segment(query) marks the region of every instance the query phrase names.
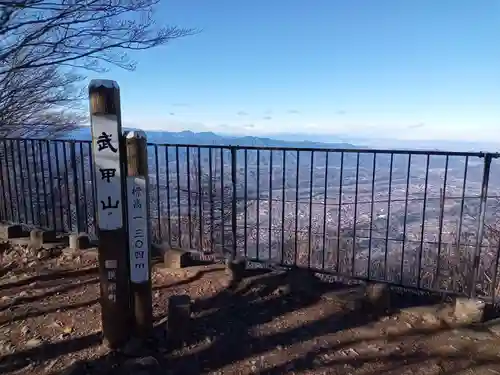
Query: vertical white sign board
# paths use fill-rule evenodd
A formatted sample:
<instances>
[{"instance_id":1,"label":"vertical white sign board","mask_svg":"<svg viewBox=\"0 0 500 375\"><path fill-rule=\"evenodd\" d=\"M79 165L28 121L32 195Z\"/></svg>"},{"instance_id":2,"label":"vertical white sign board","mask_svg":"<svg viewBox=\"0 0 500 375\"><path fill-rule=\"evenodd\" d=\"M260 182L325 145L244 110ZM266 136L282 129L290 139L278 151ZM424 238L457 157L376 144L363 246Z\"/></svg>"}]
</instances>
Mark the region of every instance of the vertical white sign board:
<instances>
[{"instance_id":1,"label":"vertical white sign board","mask_svg":"<svg viewBox=\"0 0 500 375\"><path fill-rule=\"evenodd\" d=\"M148 281L149 273L149 237L147 217L148 217L146 180L144 176L129 176L127 179L127 201L128 213L130 268L130 278L132 283L139 283Z\"/></svg>"},{"instance_id":2,"label":"vertical white sign board","mask_svg":"<svg viewBox=\"0 0 500 375\"><path fill-rule=\"evenodd\" d=\"M121 194L122 189L120 175L120 157L118 123L117 115L94 115L91 120L92 132L92 154L93 158L97 200L97 215L98 227L103 230L115 230L123 226Z\"/></svg>"}]
</instances>

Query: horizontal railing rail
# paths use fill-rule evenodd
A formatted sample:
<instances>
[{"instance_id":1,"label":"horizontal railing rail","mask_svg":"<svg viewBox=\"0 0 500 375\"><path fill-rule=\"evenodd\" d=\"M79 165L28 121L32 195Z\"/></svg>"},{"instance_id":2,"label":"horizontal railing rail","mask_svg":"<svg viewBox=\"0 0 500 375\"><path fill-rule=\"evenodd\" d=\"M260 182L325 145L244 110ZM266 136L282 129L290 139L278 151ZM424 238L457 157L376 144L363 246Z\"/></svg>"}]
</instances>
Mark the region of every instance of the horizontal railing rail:
<instances>
[{"instance_id":1,"label":"horizontal railing rail","mask_svg":"<svg viewBox=\"0 0 500 375\"><path fill-rule=\"evenodd\" d=\"M374 280L415 289L473 296L496 300L500 294L498 271L500 243L500 192L499 153L410 150L387 150L363 148L316 148L148 143L148 154L152 234L155 242L192 250L201 256L214 258L243 257L250 261L289 267L304 267L318 272L359 280ZM85 231L95 237L96 198L92 181L93 169L90 140L0 139L0 193L2 197L0 215L3 221L22 223L63 232Z\"/></svg>"}]
</instances>

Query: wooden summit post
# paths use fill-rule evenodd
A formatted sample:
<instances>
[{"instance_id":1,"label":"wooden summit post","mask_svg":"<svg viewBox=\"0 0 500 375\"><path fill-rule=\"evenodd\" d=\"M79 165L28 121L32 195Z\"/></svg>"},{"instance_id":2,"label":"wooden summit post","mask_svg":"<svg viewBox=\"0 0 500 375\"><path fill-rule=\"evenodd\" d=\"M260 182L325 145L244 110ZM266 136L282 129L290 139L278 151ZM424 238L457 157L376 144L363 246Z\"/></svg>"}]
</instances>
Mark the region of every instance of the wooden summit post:
<instances>
[{"instance_id":1,"label":"wooden summit post","mask_svg":"<svg viewBox=\"0 0 500 375\"><path fill-rule=\"evenodd\" d=\"M149 211L148 206L149 199L147 145L146 134L142 131L132 131L126 134L127 162L127 202L130 260L130 274L132 301L134 309L135 321L135 334L142 339L148 339L151 335L153 326L152 321L152 300L150 234L150 223L148 215Z\"/></svg>"},{"instance_id":2,"label":"wooden summit post","mask_svg":"<svg viewBox=\"0 0 500 375\"><path fill-rule=\"evenodd\" d=\"M117 349L127 342L131 333L129 328L132 317L129 289L128 264L128 246L126 225L125 160L125 143L122 135L120 105L120 97L118 84L111 80L92 80L89 86L90 113L92 132L92 151L94 175L94 184L96 195L98 249L102 318L102 328L105 343L112 349Z\"/></svg>"}]
</instances>

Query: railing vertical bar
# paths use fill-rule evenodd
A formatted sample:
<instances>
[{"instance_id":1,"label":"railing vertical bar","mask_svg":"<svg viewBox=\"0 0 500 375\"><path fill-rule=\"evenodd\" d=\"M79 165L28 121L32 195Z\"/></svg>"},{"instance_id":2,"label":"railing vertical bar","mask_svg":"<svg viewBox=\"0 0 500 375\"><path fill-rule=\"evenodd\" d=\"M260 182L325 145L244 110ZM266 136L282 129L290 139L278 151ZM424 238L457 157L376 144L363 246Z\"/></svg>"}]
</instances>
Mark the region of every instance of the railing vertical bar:
<instances>
[{"instance_id":1,"label":"railing vertical bar","mask_svg":"<svg viewBox=\"0 0 500 375\"><path fill-rule=\"evenodd\" d=\"M63 141L63 155L65 171L66 171L64 174L66 190L66 204L67 208L66 210L68 222L68 226L67 230L71 232L73 227L72 224L71 205L69 181L69 171L67 153L67 147L68 143L65 141ZM91 176L93 176L92 169L91 171ZM95 203L95 201L93 198L93 202ZM37 187L37 192L38 190L38 185ZM91 185L94 186L94 184Z\"/></svg>"},{"instance_id":2,"label":"railing vertical bar","mask_svg":"<svg viewBox=\"0 0 500 375\"><path fill-rule=\"evenodd\" d=\"M10 178L10 174L11 168L9 168L8 154L7 149L8 151L7 144L8 140L4 140L3 142L6 167L6 171L8 190L9 191L8 198L10 209L10 215L8 219L9 223L14 221L14 204L15 204L13 199L12 188Z\"/></svg>"},{"instance_id":3,"label":"railing vertical bar","mask_svg":"<svg viewBox=\"0 0 500 375\"><path fill-rule=\"evenodd\" d=\"M422 221L420 237L420 249L418 263L417 288L421 288L421 282L422 260L424 250L423 246L424 242L425 229L426 209L427 200L428 182L429 170L430 160L430 156L428 153L426 160L426 169L424 185L423 207L422 212Z\"/></svg>"},{"instance_id":4,"label":"railing vertical bar","mask_svg":"<svg viewBox=\"0 0 500 375\"><path fill-rule=\"evenodd\" d=\"M10 177L10 170L8 161L7 144L8 140L2 139L1 141L3 145L3 156L2 161L3 165L2 174L2 181L5 185L4 189L5 203L4 201L5 209L5 219L7 222L11 222L13 217L13 202L11 190Z\"/></svg>"},{"instance_id":5,"label":"railing vertical bar","mask_svg":"<svg viewBox=\"0 0 500 375\"><path fill-rule=\"evenodd\" d=\"M0 158L0 170L1 172L0 177L0 181L2 193L2 202L1 206L2 212L2 219L3 221L7 221L8 217L7 208L7 201L8 201L5 188L4 185L4 180L5 172L9 170L4 166L3 158ZM1 143L4 143L4 140L0 140Z\"/></svg>"},{"instance_id":6,"label":"railing vertical bar","mask_svg":"<svg viewBox=\"0 0 500 375\"><path fill-rule=\"evenodd\" d=\"M256 178L257 187L256 185L257 196L256 199L257 205L256 230L257 234L256 241L256 259L259 260L260 256L260 151L258 148L257 153Z\"/></svg>"},{"instance_id":7,"label":"railing vertical bar","mask_svg":"<svg viewBox=\"0 0 500 375\"><path fill-rule=\"evenodd\" d=\"M203 199L202 183L201 178L202 180L202 175L201 152L201 147L198 147L197 158L198 166L197 164L198 174L197 178L198 180L198 199L199 233L199 248L202 252L204 250L203 221L203 202L202 197Z\"/></svg>"},{"instance_id":8,"label":"railing vertical bar","mask_svg":"<svg viewBox=\"0 0 500 375\"><path fill-rule=\"evenodd\" d=\"M28 146L28 141L27 139L23 141L24 147L24 152L25 156L26 170L28 178L27 177L29 196L30 201L30 205L31 225L35 225L34 213L34 209L33 194L31 182L32 175L29 160L29 158L28 153L29 155ZM3 185L2 188L3 190Z\"/></svg>"},{"instance_id":9,"label":"railing vertical bar","mask_svg":"<svg viewBox=\"0 0 500 375\"><path fill-rule=\"evenodd\" d=\"M355 277L355 269L356 247L357 220L358 202L359 179L359 170L360 154L358 151L356 158L356 168L355 185L354 208L354 214L353 223L354 221L353 230L353 240L352 249L351 270L351 275Z\"/></svg>"},{"instance_id":10,"label":"railing vertical bar","mask_svg":"<svg viewBox=\"0 0 500 375\"><path fill-rule=\"evenodd\" d=\"M244 254L246 258L248 255L248 251L247 230L248 202L248 160L247 149L245 149L244 152Z\"/></svg>"},{"instance_id":11,"label":"railing vertical bar","mask_svg":"<svg viewBox=\"0 0 500 375\"><path fill-rule=\"evenodd\" d=\"M407 175L406 184L405 199L405 203L403 223L403 232L402 253L400 271L401 277L400 275L401 284L404 284L404 266L405 252L406 234L408 207L409 190L410 184L411 164L412 154L408 155Z\"/></svg>"},{"instance_id":12,"label":"railing vertical bar","mask_svg":"<svg viewBox=\"0 0 500 375\"><path fill-rule=\"evenodd\" d=\"M24 221L27 225L29 223L28 218L28 217L27 194L26 193L24 181L24 177L22 161L21 152L21 146L20 139L16 140L17 153L20 171L20 185L22 193L22 197L24 213Z\"/></svg>"},{"instance_id":13,"label":"railing vertical bar","mask_svg":"<svg viewBox=\"0 0 500 375\"><path fill-rule=\"evenodd\" d=\"M298 149L296 152L296 158L297 162L296 169L296 183L295 206L295 236L294 241L295 239L294 256L294 266L297 266L298 248L298 232L299 210L299 203L298 205L299 197L299 184L300 162L300 152Z\"/></svg>"},{"instance_id":14,"label":"railing vertical bar","mask_svg":"<svg viewBox=\"0 0 500 375\"><path fill-rule=\"evenodd\" d=\"M64 215L63 204L64 206L63 199L63 195L61 181L62 179L60 162L59 155L59 143L61 142L56 141L54 142L55 146L55 160L57 168L57 187L59 195L59 213L60 217L61 229L60 227L61 232L65 232L65 230L63 220Z\"/></svg>"},{"instance_id":15,"label":"railing vertical bar","mask_svg":"<svg viewBox=\"0 0 500 375\"><path fill-rule=\"evenodd\" d=\"M47 191L45 173L44 163L43 156L43 143L41 139L39 142L39 149L40 163L42 174L42 185L44 200L44 208L45 212L44 217L44 224L47 229L49 225L48 216L48 208L47 195Z\"/></svg>"},{"instance_id":16,"label":"railing vertical bar","mask_svg":"<svg viewBox=\"0 0 500 375\"><path fill-rule=\"evenodd\" d=\"M171 213L170 190L170 186L171 188L170 179L169 156L169 147L165 145L165 149L166 179L166 190L167 208L167 212L168 234L168 242L170 247L172 246L172 242L171 219Z\"/></svg>"},{"instance_id":17,"label":"railing vertical bar","mask_svg":"<svg viewBox=\"0 0 500 375\"><path fill-rule=\"evenodd\" d=\"M465 202L466 180L467 182L468 164L469 158L467 155L465 158L464 172L462 188L461 202L460 209L460 214L458 226L457 248L458 251L460 251L461 241L462 228L463 222L463 214Z\"/></svg>"},{"instance_id":18,"label":"railing vertical bar","mask_svg":"<svg viewBox=\"0 0 500 375\"><path fill-rule=\"evenodd\" d=\"M209 190L210 212L210 233L211 251L213 254L214 250L214 210L213 191L214 187L213 178L212 172L213 173L213 160L212 153L213 155L213 150L211 147L209 150Z\"/></svg>"},{"instance_id":19,"label":"railing vertical bar","mask_svg":"<svg viewBox=\"0 0 500 375\"><path fill-rule=\"evenodd\" d=\"M22 221L21 216L20 205L21 207L20 201L19 192L17 189L17 179L16 166L16 162L14 152L14 140L10 140L10 147L12 164L14 187L16 199L16 211L17 213L16 222L19 223Z\"/></svg>"},{"instance_id":20,"label":"railing vertical bar","mask_svg":"<svg viewBox=\"0 0 500 375\"><path fill-rule=\"evenodd\" d=\"M337 273L340 273L340 261L341 229L342 210L343 180L343 171L344 155L344 151L341 152L340 161L339 187L338 209L337 238L337 250L336 269Z\"/></svg>"},{"instance_id":21,"label":"railing vertical bar","mask_svg":"<svg viewBox=\"0 0 500 375\"><path fill-rule=\"evenodd\" d=\"M52 208L51 206L52 218L53 230L57 232L56 215L56 201L54 193L54 186L53 182L54 179L52 171L52 167L51 146L50 148L51 143L48 139L46 142L48 163L49 181L50 194L51 198L51 202Z\"/></svg>"},{"instance_id":22,"label":"railing vertical bar","mask_svg":"<svg viewBox=\"0 0 500 375\"><path fill-rule=\"evenodd\" d=\"M314 168L314 151L311 151L310 166L310 174L309 197L309 212L308 235L308 268L312 267L311 266L312 239L312 209L313 201L312 203L313 194L313 190Z\"/></svg>"},{"instance_id":23,"label":"railing vertical bar","mask_svg":"<svg viewBox=\"0 0 500 375\"><path fill-rule=\"evenodd\" d=\"M325 267L326 245L327 227L326 229L327 219L327 210L328 188L328 179L329 157L329 153L327 150L325 153L325 174L324 179L325 177L324 188L324 194L323 217L323 241L322 245L323 249L322 254L322 268L324 271Z\"/></svg>"},{"instance_id":24,"label":"railing vertical bar","mask_svg":"<svg viewBox=\"0 0 500 375\"><path fill-rule=\"evenodd\" d=\"M93 204L91 205L92 209L92 214L93 222L92 220L93 225L92 225L94 232L95 235L97 235L97 230L95 218L97 217L97 205L98 203L96 197L96 191L94 181L95 177L92 156L91 148L92 146L91 142L88 142L87 145L88 154L89 173L91 184L91 192L92 200ZM68 198L69 200L69 196L68 194Z\"/></svg>"},{"instance_id":25,"label":"railing vertical bar","mask_svg":"<svg viewBox=\"0 0 500 375\"><path fill-rule=\"evenodd\" d=\"M80 200L78 178L78 171L76 157L76 144L75 141L71 142L71 160L73 179L73 188L74 198L76 213L76 231L77 233L81 232L81 223L80 218L81 220L80 209Z\"/></svg>"},{"instance_id":26,"label":"railing vertical bar","mask_svg":"<svg viewBox=\"0 0 500 375\"><path fill-rule=\"evenodd\" d=\"M281 210L282 208L281 233L281 262L283 265L284 261L285 248L284 237L285 219L285 215L286 187L286 150L283 150L283 159L282 182L282 205Z\"/></svg>"},{"instance_id":27,"label":"railing vertical bar","mask_svg":"<svg viewBox=\"0 0 500 375\"><path fill-rule=\"evenodd\" d=\"M372 243L373 227L373 223L375 192L376 167L376 158L377 154L375 153L373 154L372 177L371 193L370 212L370 222L369 235L368 252L368 256L367 275L370 280L371 277L371 265Z\"/></svg>"},{"instance_id":28,"label":"railing vertical bar","mask_svg":"<svg viewBox=\"0 0 500 375\"><path fill-rule=\"evenodd\" d=\"M155 152L155 167L156 189L156 194L157 212L158 238L158 242L161 243L163 239L162 226L162 222L160 194L160 182L159 175L160 171L159 166L159 159L158 146L156 143L154 148Z\"/></svg>"},{"instance_id":29,"label":"railing vertical bar","mask_svg":"<svg viewBox=\"0 0 500 375\"><path fill-rule=\"evenodd\" d=\"M224 206L225 202L224 195L225 191L224 176L224 148L221 147L220 152L220 176L221 182L220 180L221 196L221 222L220 226L221 240L221 248L222 254L224 257L226 252L225 247L225 210Z\"/></svg>"},{"instance_id":30,"label":"railing vertical bar","mask_svg":"<svg viewBox=\"0 0 500 375\"><path fill-rule=\"evenodd\" d=\"M41 197L39 182L38 176L37 159L38 159L36 153L35 140L31 140L31 147L32 151L34 168L35 188L36 195L37 211L38 220L37 223L38 226L41 226L41 208L40 195Z\"/></svg>"},{"instance_id":31,"label":"railing vertical bar","mask_svg":"<svg viewBox=\"0 0 500 375\"><path fill-rule=\"evenodd\" d=\"M271 260L272 256L272 218L273 204L272 200L273 194L273 151L271 150L268 152L270 153L269 166L269 185L268 210L269 214L268 243L269 260Z\"/></svg>"},{"instance_id":32,"label":"railing vertical bar","mask_svg":"<svg viewBox=\"0 0 500 375\"><path fill-rule=\"evenodd\" d=\"M80 162L81 173L82 179L82 192L84 205L83 206L83 211L85 227L84 227L86 232L90 231L89 230L89 218L87 198L87 181L85 177L85 154L83 144L83 142L79 142Z\"/></svg>"},{"instance_id":33,"label":"railing vertical bar","mask_svg":"<svg viewBox=\"0 0 500 375\"><path fill-rule=\"evenodd\" d=\"M182 227L181 229L182 223L181 212L180 191L180 172L179 167L180 169L179 154L179 145L175 146L176 164L176 173L177 195L177 212L178 218L177 216L178 230L178 246L182 248Z\"/></svg>"},{"instance_id":34,"label":"railing vertical bar","mask_svg":"<svg viewBox=\"0 0 500 375\"><path fill-rule=\"evenodd\" d=\"M474 256L473 273L471 279L470 290L470 294L471 298L476 298L476 285L479 269L482 243L484 231L484 224L486 209L489 179L492 156L490 153L486 153L484 157L484 164L482 185L481 187L480 204L479 211L480 213L477 230L478 231L476 247L475 246Z\"/></svg>"},{"instance_id":35,"label":"railing vertical bar","mask_svg":"<svg viewBox=\"0 0 500 375\"><path fill-rule=\"evenodd\" d=\"M386 230L385 243L384 266L384 280L388 281L387 280L387 267L388 251L389 231L390 227L391 209L392 182L393 174L393 169L394 155L395 154L391 153L390 162L389 180L388 193L388 208L387 215Z\"/></svg>"},{"instance_id":36,"label":"railing vertical bar","mask_svg":"<svg viewBox=\"0 0 500 375\"><path fill-rule=\"evenodd\" d=\"M231 147L230 151L231 153L231 171L232 193L231 219L232 239L232 246L231 259L235 260L237 252L237 195L236 197L237 191L237 151L236 147Z\"/></svg>"},{"instance_id":37,"label":"railing vertical bar","mask_svg":"<svg viewBox=\"0 0 500 375\"><path fill-rule=\"evenodd\" d=\"M192 214L191 209L192 211L191 202L191 180L190 165L191 161L190 158L190 154L191 150L189 146L186 149L187 177L186 175L187 183L187 189L188 211L188 226L189 246L191 250L193 248L192 241Z\"/></svg>"},{"instance_id":38,"label":"railing vertical bar","mask_svg":"<svg viewBox=\"0 0 500 375\"><path fill-rule=\"evenodd\" d=\"M446 196L447 180L448 175L449 155L447 155L445 161L445 170L443 186L443 191L440 203L440 208L439 212L440 212L439 222L438 245L438 250L436 266L436 274L434 280L434 286L439 284L440 278L441 253L442 241L442 237L444 217L444 212Z\"/></svg>"}]
</instances>

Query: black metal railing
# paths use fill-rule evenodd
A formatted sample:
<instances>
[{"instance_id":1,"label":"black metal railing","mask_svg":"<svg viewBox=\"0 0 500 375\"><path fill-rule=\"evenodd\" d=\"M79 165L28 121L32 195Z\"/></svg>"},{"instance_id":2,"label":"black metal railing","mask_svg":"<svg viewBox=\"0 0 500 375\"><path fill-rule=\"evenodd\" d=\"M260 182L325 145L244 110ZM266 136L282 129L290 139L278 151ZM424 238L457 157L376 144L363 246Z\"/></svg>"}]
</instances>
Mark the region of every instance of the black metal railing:
<instances>
[{"instance_id":1,"label":"black metal railing","mask_svg":"<svg viewBox=\"0 0 500 375\"><path fill-rule=\"evenodd\" d=\"M257 263L304 267L320 272L360 280L376 280L421 290L445 292L495 299L500 295L498 268L500 244L500 179L498 154L484 153L358 149L292 148L159 144L148 144L150 195L150 214L155 242L192 250L208 257L240 256ZM92 162L89 141L56 141L21 139L0 140L0 189L3 199L0 211L3 220L54 229L61 232L86 231L95 236L95 195L92 185Z\"/></svg>"}]
</instances>

